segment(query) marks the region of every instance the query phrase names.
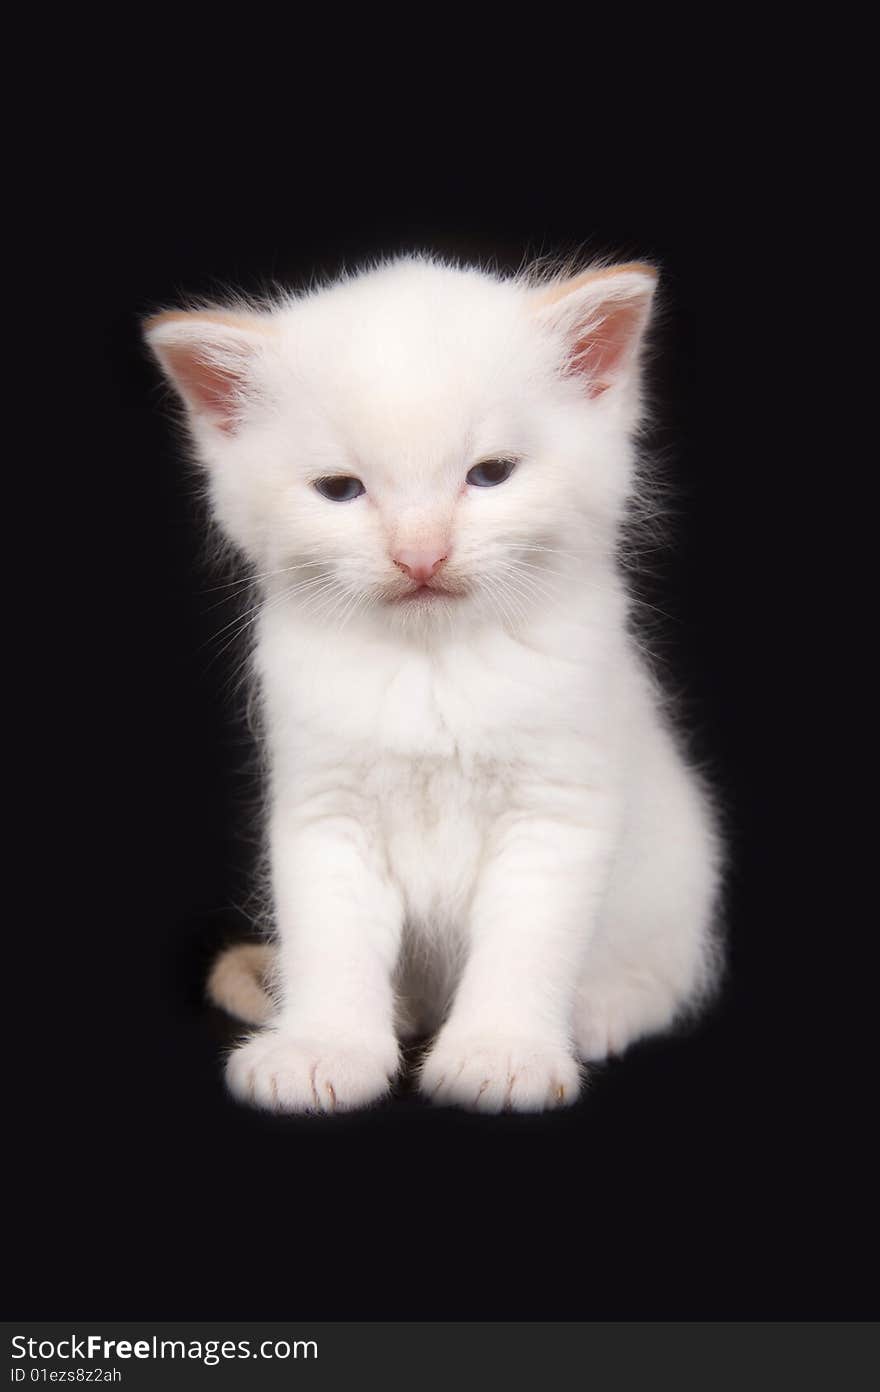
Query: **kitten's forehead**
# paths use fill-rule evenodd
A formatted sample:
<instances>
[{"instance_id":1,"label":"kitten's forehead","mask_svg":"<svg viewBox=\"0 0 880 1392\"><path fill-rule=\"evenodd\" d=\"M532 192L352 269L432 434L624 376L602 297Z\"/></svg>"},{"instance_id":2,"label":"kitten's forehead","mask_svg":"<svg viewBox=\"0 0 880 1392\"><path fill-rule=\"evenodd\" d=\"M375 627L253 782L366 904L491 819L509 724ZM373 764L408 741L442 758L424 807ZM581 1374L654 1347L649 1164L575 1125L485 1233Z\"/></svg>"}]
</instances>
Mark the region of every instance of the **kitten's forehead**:
<instances>
[{"instance_id":1,"label":"kitten's forehead","mask_svg":"<svg viewBox=\"0 0 880 1392\"><path fill-rule=\"evenodd\" d=\"M522 396L537 347L521 289L482 274L414 262L393 266L344 284L295 308L286 327L291 349L308 383L362 450L403 463L414 451L423 467L441 464L466 436L491 433Z\"/></svg>"}]
</instances>

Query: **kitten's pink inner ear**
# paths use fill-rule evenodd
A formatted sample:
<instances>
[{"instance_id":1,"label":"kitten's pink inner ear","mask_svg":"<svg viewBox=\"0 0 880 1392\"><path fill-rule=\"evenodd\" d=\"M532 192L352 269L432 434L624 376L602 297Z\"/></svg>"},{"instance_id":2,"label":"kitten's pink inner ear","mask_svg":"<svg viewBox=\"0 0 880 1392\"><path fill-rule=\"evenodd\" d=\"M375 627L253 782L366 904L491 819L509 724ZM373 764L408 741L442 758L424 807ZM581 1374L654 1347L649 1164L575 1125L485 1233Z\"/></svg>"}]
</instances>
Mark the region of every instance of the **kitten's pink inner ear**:
<instances>
[{"instance_id":1,"label":"kitten's pink inner ear","mask_svg":"<svg viewBox=\"0 0 880 1392\"><path fill-rule=\"evenodd\" d=\"M592 397L599 396L610 387L625 364L631 351L637 342L643 320L642 309L634 306L623 304L604 307L596 326L574 340L571 357L572 365L585 375L588 393Z\"/></svg>"},{"instance_id":2,"label":"kitten's pink inner ear","mask_svg":"<svg viewBox=\"0 0 880 1392\"><path fill-rule=\"evenodd\" d=\"M583 374L589 396L597 397L607 390L621 375L638 346L649 316L657 275L653 268L641 263L588 272L553 287L541 295L542 315L564 327L569 344L569 361L571 369Z\"/></svg>"},{"instance_id":3,"label":"kitten's pink inner ear","mask_svg":"<svg viewBox=\"0 0 880 1392\"><path fill-rule=\"evenodd\" d=\"M156 316L145 324L146 335L169 378L192 411L207 418L215 427L233 434L239 421L241 404L253 390L253 365L261 340L272 331L256 317L208 312L181 313L172 312Z\"/></svg>"},{"instance_id":4,"label":"kitten's pink inner ear","mask_svg":"<svg viewBox=\"0 0 880 1392\"><path fill-rule=\"evenodd\" d=\"M245 372L238 373L201 355L198 347L189 348L177 347L165 350L163 354L167 369L185 400L197 411L209 416L220 429L230 433L234 430L237 418L237 409L245 384Z\"/></svg>"}]
</instances>

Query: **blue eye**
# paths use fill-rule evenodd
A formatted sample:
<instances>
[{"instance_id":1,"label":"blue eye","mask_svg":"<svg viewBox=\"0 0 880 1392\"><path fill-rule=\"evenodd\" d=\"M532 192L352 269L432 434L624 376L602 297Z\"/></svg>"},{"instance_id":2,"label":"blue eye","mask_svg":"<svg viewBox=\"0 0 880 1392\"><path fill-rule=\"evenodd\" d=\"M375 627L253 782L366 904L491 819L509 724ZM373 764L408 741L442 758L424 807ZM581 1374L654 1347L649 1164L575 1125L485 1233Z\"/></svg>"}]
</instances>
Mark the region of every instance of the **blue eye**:
<instances>
[{"instance_id":1,"label":"blue eye","mask_svg":"<svg viewBox=\"0 0 880 1392\"><path fill-rule=\"evenodd\" d=\"M474 466L466 475L466 480L468 484L479 487L494 487L507 480L516 466L516 461L512 459L494 459L484 461Z\"/></svg>"},{"instance_id":2,"label":"blue eye","mask_svg":"<svg viewBox=\"0 0 880 1392\"><path fill-rule=\"evenodd\" d=\"M314 481L314 486L321 495L330 500L336 502L349 501L365 493L365 488L359 479L346 476L325 477Z\"/></svg>"}]
</instances>

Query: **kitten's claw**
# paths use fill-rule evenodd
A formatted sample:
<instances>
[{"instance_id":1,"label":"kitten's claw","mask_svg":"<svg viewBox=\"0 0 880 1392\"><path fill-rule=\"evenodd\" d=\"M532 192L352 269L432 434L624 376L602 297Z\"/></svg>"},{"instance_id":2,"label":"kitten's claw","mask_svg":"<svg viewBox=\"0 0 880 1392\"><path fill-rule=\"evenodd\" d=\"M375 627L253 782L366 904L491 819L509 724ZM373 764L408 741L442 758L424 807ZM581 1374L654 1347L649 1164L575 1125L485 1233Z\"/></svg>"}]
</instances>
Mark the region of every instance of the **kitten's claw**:
<instances>
[{"instance_id":1,"label":"kitten's claw","mask_svg":"<svg viewBox=\"0 0 880 1392\"><path fill-rule=\"evenodd\" d=\"M472 1037L461 1039L441 1035L423 1066L420 1078L420 1090L436 1105L457 1105L468 1109L490 1112L513 1111L536 1112L572 1104L579 1094L581 1079L577 1064L564 1047L523 1040L514 1041Z\"/></svg>"},{"instance_id":2,"label":"kitten's claw","mask_svg":"<svg viewBox=\"0 0 880 1392\"><path fill-rule=\"evenodd\" d=\"M239 1099L261 1108L282 1113L331 1113L365 1107L386 1095L398 1065L395 1044L346 1045L306 1040L274 1030L260 1033L232 1052L227 1063L226 1080L231 1092Z\"/></svg>"}]
</instances>

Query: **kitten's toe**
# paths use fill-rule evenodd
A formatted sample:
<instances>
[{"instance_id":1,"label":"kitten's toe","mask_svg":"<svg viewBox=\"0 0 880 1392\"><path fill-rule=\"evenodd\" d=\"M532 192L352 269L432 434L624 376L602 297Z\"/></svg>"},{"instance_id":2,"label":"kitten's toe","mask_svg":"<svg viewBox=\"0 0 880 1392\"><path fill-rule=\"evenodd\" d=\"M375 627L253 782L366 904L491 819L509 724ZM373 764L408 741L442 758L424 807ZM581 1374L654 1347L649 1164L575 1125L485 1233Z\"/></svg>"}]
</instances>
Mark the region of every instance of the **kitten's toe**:
<instances>
[{"instance_id":1,"label":"kitten's toe","mask_svg":"<svg viewBox=\"0 0 880 1392\"><path fill-rule=\"evenodd\" d=\"M488 1038L444 1039L442 1035L423 1065L419 1084L421 1090L433 1103L489 1112L514 1111L537 1112L569 1105L579 1096L581 1077L577 1064L565 1047L524 1040L497 1040Z\"/></svg>"},{"instance_id":2,"label":"kitten's toe","mask_svg":"<svg viewBox=\"0 0 880 1392\"><path fill-rule=\"evenodd\" d=\"M255 1106L280 1113L330 1113L365 1107L386 1095L397 1068L397 1044L340 1044L302 1039L275 1031L267 1031L255 1036L234 1051L227 1062L226 1078L230 1091L240 1100Z\"/></svg>"}]
</instances>

